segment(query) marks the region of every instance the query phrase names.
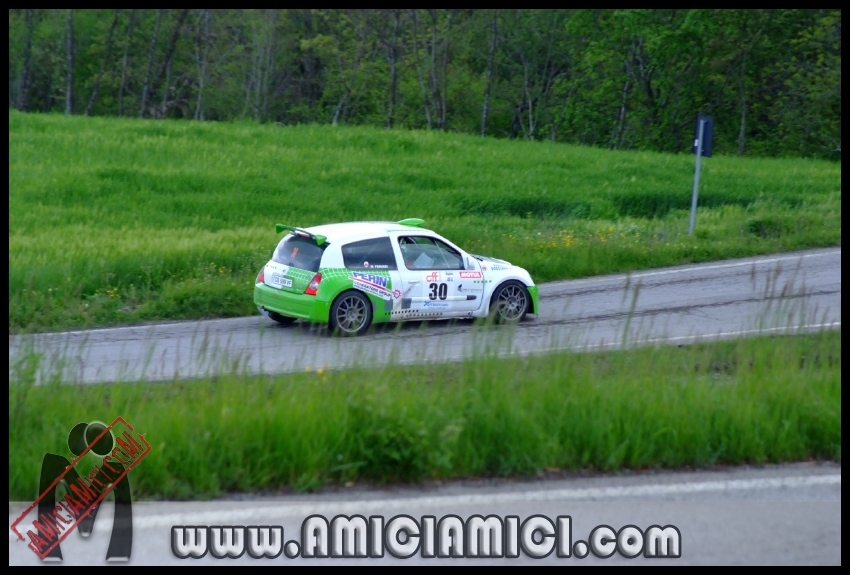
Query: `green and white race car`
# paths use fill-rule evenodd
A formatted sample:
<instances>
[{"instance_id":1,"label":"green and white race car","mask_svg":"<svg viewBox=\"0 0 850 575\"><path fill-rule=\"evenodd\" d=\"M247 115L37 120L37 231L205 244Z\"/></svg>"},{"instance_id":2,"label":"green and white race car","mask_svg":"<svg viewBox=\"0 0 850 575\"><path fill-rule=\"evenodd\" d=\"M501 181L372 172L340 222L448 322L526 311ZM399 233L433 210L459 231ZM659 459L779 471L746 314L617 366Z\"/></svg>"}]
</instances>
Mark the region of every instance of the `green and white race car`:
<instances>
[{"instance_id":1,"label":"green and white race car","mask_svg":"<svg viewBox=\"0 0 850 575\"><path fill-rule=\"evenodd\" d=\"M265 316L284 324L300 319L329 325L334 334L361 335L374 323L420 320L491 317L499 323L519 322L529 313L536 314L539 308L538 290L527 271L505 261L467 253L433 231L424 228L422 219L408 219L398 222L358 222L323 225L304 229L280 224L276 225L277 233L288 232L276 248L272 258L257 275L253 300Z\"/></svg>"}]
</instances>

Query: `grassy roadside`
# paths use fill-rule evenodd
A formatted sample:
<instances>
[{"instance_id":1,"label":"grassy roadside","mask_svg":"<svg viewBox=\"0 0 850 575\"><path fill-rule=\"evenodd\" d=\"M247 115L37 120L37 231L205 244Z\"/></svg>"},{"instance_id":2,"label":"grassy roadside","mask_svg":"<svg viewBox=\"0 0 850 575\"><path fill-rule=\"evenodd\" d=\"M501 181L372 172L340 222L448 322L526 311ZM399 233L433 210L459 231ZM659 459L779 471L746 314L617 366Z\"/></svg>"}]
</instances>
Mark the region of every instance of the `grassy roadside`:
<instances>
[{"instance_id":1,"label":"grassy roadside","mask_svg":"<svg viewBox=\"0 0 850 575\"><path fill-rule=\"evenodd\" d=\"M480 359L451 365L405 366L257 378L234 375L204 381L100 386L32 385L32 369L16 365L10 387L10 500L34 499L39 466L45 452L65 454L68 430L79 421L111 421L119 414L145 434L153 449L148 457L133 473L133 488L139 498L206 498L233 491L292 489L305 490L344 481L417 481L429 478L530 475L547 468L610 470L792 461L841 458L841 332L836 332L588 354L562 353L526 359Z\"/></svg>"},{"instance_id":2,"label":"grassy roadside","mask_svg":"<svg viewBox=\"0 0 850 575\"><path fill-rule=\"evenodd\" d=\"M326 222L417 217L473 253L498 256L525 267L540 281L841 244L841 164L797 159L755 159L716 157L703 162L697 236L687 236L694 157L637 152L620 152L542 143L484 139L454 134L320 126L289 127L33 115L9 111L9 333L127 324L150 320L237 316L254 313L250 285L277 241L272 225L277 222L308 226Z\"/></svg>"}]
</instances>

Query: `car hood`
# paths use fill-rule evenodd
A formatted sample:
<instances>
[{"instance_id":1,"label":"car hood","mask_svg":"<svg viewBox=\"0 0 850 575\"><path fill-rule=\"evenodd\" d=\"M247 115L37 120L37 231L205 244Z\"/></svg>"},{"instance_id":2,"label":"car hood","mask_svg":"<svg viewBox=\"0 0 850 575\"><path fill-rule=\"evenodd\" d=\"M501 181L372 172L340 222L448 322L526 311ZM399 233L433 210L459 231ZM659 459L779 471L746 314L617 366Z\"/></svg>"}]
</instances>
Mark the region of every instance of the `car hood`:
<instances>
[{"instance_id":1,"label":"car hood","mask_svg":"<svg viewBox=\"0 0 850 575\"><path fill-rule=\"evenodd\" d=\"M469 254L481 261L486 261L501 264L508 265L512 265L511 263L504 260L499 259L491 257L474 254Z\"/></svg>"}]
</instances>

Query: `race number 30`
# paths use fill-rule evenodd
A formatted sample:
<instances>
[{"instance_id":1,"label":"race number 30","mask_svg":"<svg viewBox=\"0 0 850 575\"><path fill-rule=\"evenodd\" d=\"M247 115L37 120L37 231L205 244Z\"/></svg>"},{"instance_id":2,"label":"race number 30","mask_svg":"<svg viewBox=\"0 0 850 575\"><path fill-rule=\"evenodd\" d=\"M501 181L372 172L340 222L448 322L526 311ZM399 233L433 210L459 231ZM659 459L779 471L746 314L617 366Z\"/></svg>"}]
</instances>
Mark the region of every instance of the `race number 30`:
<instances>
[{"instance_id":1,"label":"race number 30","mask_svg":"<svg viewBox=\"0 0 850 575\"><path fill-rule=\"evenodd\" d=\"M448 288L446 283L432 283L428 285L430 290L429 295L429 300L437 300L438 298L441 300L446 300Z\"/></svg>"}]
</instances>

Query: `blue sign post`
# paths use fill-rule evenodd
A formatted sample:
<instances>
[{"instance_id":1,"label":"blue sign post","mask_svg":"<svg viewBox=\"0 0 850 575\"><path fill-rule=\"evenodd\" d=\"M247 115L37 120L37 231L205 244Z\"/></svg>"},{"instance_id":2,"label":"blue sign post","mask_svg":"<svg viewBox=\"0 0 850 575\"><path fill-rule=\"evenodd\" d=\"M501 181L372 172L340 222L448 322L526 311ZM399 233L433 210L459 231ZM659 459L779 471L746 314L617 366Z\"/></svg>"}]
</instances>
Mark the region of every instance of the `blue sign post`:
<instances>
[{"instance_id":1,"label":"blue sign post","mask_svg":"<svg viewBox=\"0 0 850 575\"><path fill-rule=\"evenodd\" d=\"M714 119L711 117L699 114L697 118L694 145L691 153L696 153L696 164L690 218L689 235L693 235L695 227L695 222L697 203L699 182L701 167L701 156L711 157Z\"/></svg>"}]
</instances>

